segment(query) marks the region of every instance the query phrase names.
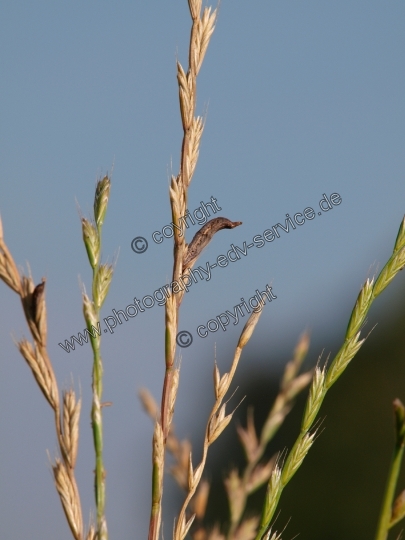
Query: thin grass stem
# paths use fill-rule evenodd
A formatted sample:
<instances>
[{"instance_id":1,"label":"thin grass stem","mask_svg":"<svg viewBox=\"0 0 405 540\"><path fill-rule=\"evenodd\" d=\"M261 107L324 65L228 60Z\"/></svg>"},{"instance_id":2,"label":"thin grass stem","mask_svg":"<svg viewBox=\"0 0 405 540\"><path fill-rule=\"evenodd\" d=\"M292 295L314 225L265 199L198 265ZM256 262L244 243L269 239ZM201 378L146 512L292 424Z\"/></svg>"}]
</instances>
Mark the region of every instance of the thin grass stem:
<instances>
[{"instance_id":1,"label":"thin grass stem","mask_svg":"<svg viewBox=\"0 0 405 540\"><path fill-rule=\"evenodd\" d=\"M399 475L405 448L405 409L402 403L397 399L393 403L396 420L396 439L383 500L381 512L377 529L375 540L387 540L389 529L403 518L403 515L396 519L397 515L393 515L393 504L395 492Z\"/></svg>"},{"instance_id":2,"label":"thin grass stem","mask_svg":"<svg viewBox=\"0 0 405 540\"><path fill-rule=\"evenodd\" d=\"M93 354L92 381L92 397L91 420L95 453L95 474L94 483L96 510L96 534L97 540L108 540L108 532L105 514L105 479L106 475L103 458L103 418L102 414L103 366L100 350L101 335L93 330L100 327L100 309L106 297L112 278L113 270L112 265L99 263L102 243L102 228L108 204L111 182L107 175L97 182L94 204L94 223L82 217L83 238L91 267L93 272L92 285L92 299L91 301L83 289L83 312L90 338Z\"/></svg>"}]
</instances>

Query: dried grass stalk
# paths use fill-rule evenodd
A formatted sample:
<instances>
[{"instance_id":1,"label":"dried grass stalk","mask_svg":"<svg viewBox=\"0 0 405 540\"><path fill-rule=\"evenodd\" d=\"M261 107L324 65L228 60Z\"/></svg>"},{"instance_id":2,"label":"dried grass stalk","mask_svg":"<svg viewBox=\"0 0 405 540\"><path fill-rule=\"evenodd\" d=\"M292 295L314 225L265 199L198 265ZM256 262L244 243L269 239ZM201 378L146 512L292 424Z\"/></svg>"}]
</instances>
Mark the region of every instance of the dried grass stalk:
<instances>
[{"instance_id":1,"label":"dried grass stalk","mask_svg":"<svg viewBox=\"0 0 405 540\"><path fill-rule=\"evenodd\" d=\"M233 413L226 415L226 403L221 403L231 384L237 368L242 351L249 340L256 325L259 319L261 312L253 312L250 316L241 333L238 345L236 348L231 368L224 379L223 391L219 392L215 389L217 385L216 381L221 381L221 377L218 369L216 365L214 367L214 388L216 399L213 407L208 419L205 434L203 445L203 455L200 463L197 468L193 470L190 453L189 470L188 492L178 517L173 536L173 540L185 540L186 532L191 525L190 520L186 523L186 512L192 498L196 492L199 483L206 463L209 447L220 435L232 419ZM195 513L192 518L194 519Z\"/></svg>"},{"instance_id":2,"label":"dried grass stalk","mask_svg":"<svg viewBox=\"0 0 405 540\"><path fill-rule=\"evenodd\" d=\"M293 406L295 397L309 384L312 378L312 371L300 374L302 363L307 354L310 341L308 332L302 334L295 348L293 358L286 365L280 385L280 390L269 413L259 436L256 432L252 408L248 409L246 429L238 426L237 431L245 453L247 464L241 475L234 468L224 480L230 509L230 525L226 540L234 540L240 537L241 532L239 526L245 510L248 496L269 480L276 462L276 455L262 464L261 460L268 444L274 436Z\"/></svg>"},{"instance_id":3,"label":"dried grass stalk","mask_svg":"<svg viewBox=\"0 0 405 540\"><path fill-rule=\"evenodd\" d=\"M172 282L178 281L185 271L184 262L187 247L184 236L184 226L181 222L181 218L186 214L187 206L187 191L194 173L199 153L199 146L204 125L201 118L195 116L196 100L196 82L215 24L217 11L211 12L211 8L206 8L201 16L201 0L188 0L192 22L192 26L189 45L189 65L187 73L178 61L177 64L177 78L179 90L179 101L183 132L180 162L180 170L177 176L172 176L169 193L172 213L172 221L177 227L174 236L174 257ZM162 429L164 445L166 444L169 434L175 406L179 372L174 366L176 347L176 337L178 329L178 313L185 291L181 291L167 300L165 308L166 331L165 336L165 375L162 392L160 422ZM160 527L160 512L152 512L149 531L149 540L158 540ZM190 520L185 522L184 515L178 525L185 535L191 524ZM160 490L158 500L161 501L163 486L156 485L153 478L152 492L156 494Z\"/></svg>"},{"instance_id":4,"label":"dried grass stalk","mask_svg":"<svg viewBox=\"0 0 405 540\"><path fill-rule=\"evenodd\" d=\"M0 218L0 278L20 296L26 320L34 342L33 344L24 338L16 342L17 347L29 366L40 389L53 411L58 444L62 460L57 459L53 468L56 487L70 528L75 540L80 540L84 538L80 498L74 475L74 470L77 454L79 433L78 428L80 412L80 399L77 403L72 389L64 393L63 408L63 419L61 413L59 391L53 368L46 349L47 335L47 325L45 291L45 278L36 286L31 276L20 275L16 265L4 241L2 224Z\"/></svg>"}]
</instances>

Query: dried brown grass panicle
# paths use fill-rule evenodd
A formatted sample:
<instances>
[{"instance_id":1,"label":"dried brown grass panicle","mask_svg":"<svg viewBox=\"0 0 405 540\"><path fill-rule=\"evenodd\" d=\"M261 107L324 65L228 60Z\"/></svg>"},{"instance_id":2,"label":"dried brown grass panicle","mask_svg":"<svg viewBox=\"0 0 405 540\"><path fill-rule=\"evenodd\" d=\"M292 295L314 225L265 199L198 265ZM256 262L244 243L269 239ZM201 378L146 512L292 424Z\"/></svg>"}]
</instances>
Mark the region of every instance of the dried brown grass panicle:
<instances>
[{"instance_id":1,"label":"dried brown grass panicle","mask_svg":"<svg viewBox=\"0 0 405 540\"><path fill-rule=\"evenodd\" d=\"M196 511L189 518L186 513L191 500L196 492L207 460L208 450L211 445L221 434L230 422L234 413L226 414L226 403L223 403L224 398L229 389L238 366L241 354L243 349L249 340L258 321L262 312L260 311L251 314L241 333L238 344L235 351L230 371L221 376L216 363L214 366L214 388L215 402L208 419L206 427L203 445L203 453L202 458L198 466L194 469L192 461L192 456L191 451L189 457L187 494L175 525L173 540L184 540L196 516Z\"/></svg>"},{"instance_id":2,"label":"dried brown grass panicle","mask_svg":"<svg viewBox=\"0 0 405 540\"><path fill-rule=\"evenodd\" d=\"M66 517L72 532L75 539L79 539L83 538L82 532L83 528L81 507L78 503L77 490L77 486L72 481L72 477L65 464L58 459L56 459L53 470L56 488L59 494Z\"/></svg>"},{"instance_id":3,"label":"dried brown grass panicle","mask_svg":"<svg viewBox=\"0 0 405 540\"><path fill-rule=\"evenodd\" d=\"M22 296L21 285L21 281L19 273L16 265L4 241L3 234L3 229L1 215L0 218L0 278L13 290L21 297Z\"/></svg>"},{"instance_id":4,"label":"dried brown grass panicle","mask_svg":"<svg viewBox=\"0 0 405 540\"><path fill-rule=\"evenodd\" d=\"M247 540L255 537L259 520L257 516L242 519L248 496L269 480L276 463L276 456L262 464L261 459L268 444L292 407L294 399L311 381L313 372L299 373L310 344L309 334L305 332L298 341L292 360L287 363L280 385L280 391L269 413L261 432L258 437L254 426L253 411L249 408L246 429L238 426L238 433L245 451L248 463L242 475L234 468L224 480L231 513L230 527L226 536L220 533L218 528L208 531L202 522L204 517L209 493L209 482L201 476L205 463L204 458L195 471L193 468L191 443L187 439L179 440L176 436L172 424L167 438L166 447L175 459L170 471L180 487L186 491L189 502L184 514L183 523L183 534L186 527L190 525L189 533L194 540L205 540L213 538L232 540ZM230 373L221 374L216 364L213 371L214 391L216 400L222 401L228 389L237 366L234 362ZM159 415L158 404L147 390L141 389L140 398L145 409L154 422ZM244 346L252 333L259 317L260 312L247 322L242 332L240 341ZM215 432L215 423L219 417L218 413L211 416L208 422L208 432ZM209 446L216 438L207 436L204 447ZM194 484L196 472L200 479L196 490ZM222 404L220 417L225 418L225 408ZM273 533L271 538L278 539L277 533Z\"/></svg>"},{"instance_id":5,"label":"dried brown grass panicle","mask_svg":"<svg viewBox=\"0 0 405 540\"><path fill-rule=\"evenodd\" d=\"M235 540L240 537L241 523L249 495L255 491L269 480L276 462L277 456L275 455L263 463L261 461L269 442L274 436L293 406L295 397L308 386L312 378L313 372L311 371L301 374L299 372L308 351L310 340L309 335L306 331L301 336L295 348L293 358L286 365L280 385L280 390L269 413L259 436L257 435L254 423L253 408L248 409L246 429L239 425L237 429L238 435L244 450L247 462L245 469L241 473L236 469L232 469L225 479L225 486L229 504L230 514L230 525L226 540Z\"/></svg>"},{"instance_id":6,"label":"dried brown grass panicle","mask_svg":"<svg viewBox=\"0 0 405 540\"><path fill-rule=\"evenodd\" d=\"M189 439L178 439L175 432L174 425L171 424L169 433L166 442L166 449L174 459L174 463L170 466L169 471L181 489L188 491L190 456L192 452L192 447ZM208 538L207 533L202 524L204 517L209 495L210 485L206 479L202 479L189 505L190 515L195 514L195 527L191 532L192 536L194 540L204 539ZM154 423L158 417L160 413L158 405L148 390L143 388L139 392L139 396L143 406Z\"/></svg>"},{"instance_id":7,"label":"dried brown grass panicle","mask_svg":"<svg viewBox=\"0 0 405 540\"><path fill-rule=\"evenodd\" d=\"M47 340L47 325L45 291L45 278L36 287L31 276L20 275L12 256L5 243L3 236L3 229L0 218L0 278L19 295L27 323L34 343L23 338L16 342L17 347L30 368L37 383L45 398L53 410L55 427L61 459L57 458L53 467L56 488L60 498L70 529L75 540L84 540L84 534L80 498L74 472L77 455L79 432L79 423L81 400L76 401L74 390L67 390L63 395L63 412L61 408L58 387L52 364L49 358L46 346Z\"/></svg>"},{"instance_id":8,"label":"dried brown grass panicle","mask_svg":"<svg viewBox=\"0 0 405 540\"><path fill-rule=\"evenodd\" d=\"M169 191L173 223L175 227L174 236L174 254L172 282L177 282L195 261L203 248L217 231L225 227L232 228L240 224L223 218L212 220L210 224L197 234L187 259L187 248L182 220L187 211L188 191L196 166L199 154L199 146L204 127L203 119L195 115L197 78L215 26L217 11L206 6L201 14L202 4L201 0L189 0L188 2L192 23L189 45L189 65L187 71L177 61L177 75L180 110L183 132L180 161L180 170L177 176L172 176ZM169 294L165 308L165 375L163 385L159 423L162 429L164 447L167 443L174 412L179 379L179 368L175 367L176 337L178 330L179 309L185 292L181 291L176 294ZM153 475L152 486L153 497L149 533L149 540L158 540L160 525L161 504L163 488L163 483L159 486ZM211 440L217 436L218 429L225 419L219 416L217 420L212 419L210 431ZM185 517L181 516L182 535L186 535L192 521L185 521ZM194 480L197 471L192 474Z\"/></svg>"}]
</instances>

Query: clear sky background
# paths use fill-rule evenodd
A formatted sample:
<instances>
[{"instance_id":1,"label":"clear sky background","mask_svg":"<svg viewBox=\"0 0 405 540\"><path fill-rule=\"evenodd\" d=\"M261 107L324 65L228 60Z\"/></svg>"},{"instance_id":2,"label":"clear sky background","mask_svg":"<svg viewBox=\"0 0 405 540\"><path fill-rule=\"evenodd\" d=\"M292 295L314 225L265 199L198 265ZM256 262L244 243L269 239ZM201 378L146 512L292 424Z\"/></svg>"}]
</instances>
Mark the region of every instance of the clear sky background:
<instances>
[{"instance_id":1,"label":"clear sky background","mask_svg":"<svg viewBox=\"0 0 405 540\"><path fill-rule=\"evenodd\" d=\"M309 206L316 209L323 194L339 193L343 203L261 249L253 248L238 262L213 270L211 281L192 286L181 307L180 328L194 333L193 346L181 350L182 372L175 421L180 436L191 436L198 449L211 401L214 345L221 372L228 367L243 323L200 339L194 329L271 283L277 299L267 306L249 346L250 365L241 369L269 376L278 370L278 358L287 358L302 330L312 329L312 363L323 349L333 351L335 336L342 337L360 285L386 262L405 211L404 153L405 123L404 31L405 9L403 2L350 1L328 2L246 2L222 0L217 26L198 79L198 114L207 114L199 161L189 193L190 211L214 196L222 209L219 215L244 222L238 229L220 231L198 261L202 265L258 234ZM73 382L84 398L77 472L86 520L92 507L92 454L89 412L91 353L88 344L68 354L57 345L84 328L79 281L90 287L90 269L82 242L77 203L85 215L91 210L96 179L112 170L111 197L103 232L103 260L117 259L115 276L103 311L104 317L153 291L171 279L172 241L154 244L150 234L171 222L167 178L178 170L181 136L175 61L177 57L186 69L190 19L186 0L173 2L63 2L2 1L0 23L0 187L0 209L7 243L18 265L29 263L36 283L46 276L49 350L61 388ZM54 488L46 448L53 457L56 444L51 412L10 336L29 335L16 294L3 285L0 289L0 477L0 538L17 540L31 538L68 540L70 535ZM105 452L108 496L107 513L111 538L146 538L150 501L151 422L143 415L136 391L144 385L159 399L163 378L164 309L156 306L119 327L113 335L102 334L105 369L104 397L115 404L105 411ZM170 479L166 487L165 537L170 537L173 517L181 498ZM149 249L141 256L131 251L131 240L140 234L149 240ZM380 302L390 305L405 282L402 274ZM198 229L188 230L188 242Z\"/></svg>"}]
</instances>

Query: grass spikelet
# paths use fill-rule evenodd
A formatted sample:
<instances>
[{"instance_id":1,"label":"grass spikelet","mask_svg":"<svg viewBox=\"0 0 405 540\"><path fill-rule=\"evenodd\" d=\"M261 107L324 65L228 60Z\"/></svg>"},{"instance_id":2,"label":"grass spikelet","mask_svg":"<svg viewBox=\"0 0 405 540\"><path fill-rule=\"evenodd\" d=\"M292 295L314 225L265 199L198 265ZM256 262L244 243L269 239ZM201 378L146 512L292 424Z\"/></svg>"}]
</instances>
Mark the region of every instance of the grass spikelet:
<instances>
[{"instance_id":1,"label":"grass spikelet","mask_svg":"<svg viewBox=\"0 0 405 540\"><path fill-rule=\"evenodd\" d=\"M351 339L354 335L358 333L363 323L370 304L372 300L374 280L370 280L368 279L363 286L359 294L354 308L352 312L346 333L346 339Z\"/></svg>"},{"instance_id":2,"label":"grass spikelet","mask_svg":"<svg viewBox=\"0 0 405 540\"><path fill-rule=\"evenodd\" d=\"M159 409L157 404L150 392L147 389L143 388L139 392L139 397L143 406L145 410L148 414L154 421L159 419Z\"/></svg>"},{"instance_id":3,"label":"grass spikelet","mask_svg":"<svg viewBox=\"0 0 405 540\"><path fill-rule=\"evenodd\" d=\"M201 520L205 515L208 499L210 489L210 485L207 480L203 479L199 484L199 486L195 496L193 500L194 504L193 505L193 509L196 515L196 519Z\"/></svg>"},{"instance_id":4,"label":"grass spikelet","mask_svg":"<svg viewBox=\"0 0 405 540\"><path fill-rule=\"evenodd\" d=\"M21 299L24 310L26 320L35 341L42 346L46 346L46 325L39 327L37 323L41 320L37 316L37 312L36 299L34 299L34 292L36 289L32 277L23 275L21 279ZM46 316L46 312L42 307L41 313ZM41 335L41 331L45 330L45 334Z\"/></svg>"},{"instance_id":5,"label":"grass spikelet","mask_svg":"<svg viewBox=\"0 0 405 540\"><path fill-rule=\"evenodd\" d=\"M343 372L346 368L350 361L351 361L362 345L364 343L365 339L359 341L360 333L359 331L357 334L345 342L341 348L337 355L333 361L327 373L325 384L325 388L328 389L333 385Z\"/></svg>"},{"instance_id":6,"label":"grass spikelet","mask_svg":"<svg viewBox=\"0 0 405 540\"><path fill-rule=\"evenodd\" d=\"M269 523L272 516L273 516L278 503L282 488L281 483L281 470L279 466L275 465L269 480L267 489L263 511L264 520L267 523Z\"/></svg>"},{"instance_id":7,"label":"grass spikelet","mask_svg":"<svg viewBox=\"0 0 405 540\"><path fill-rule=\"evenodd\" d=\"M100 240L98 231L95 225L89 220L85 218L82 218L82 229L83 239L90 264L94 270L99 263L100 257Z\"/></svg>"},{"instance_id":8,"label":"grass spikelet","mask_svg":"<svg viewBox=\"0 0 405 540\"><path fill-rule=\"evenodd\" d=\"M0 278L15 292L21 296L21 287L20 276L16 265L4 241L3 234L3 228L2 221L0 215Z\"/></svg>"},{"instance_id":9,"label":"grass spikelet","mask_svg":"<svg viewBox=\"0 0 405 540\"><path fill-rule=\"evenodd\" d=\"M181 116L183 127L185 131L189 129L192 121L193 115L193 94L191 82L191 78L187 76L182 67L180 63L181 62L177 62L177 76L179 88L179 95Z\"/></svg>"},{"instance_id":10,"label":"grass spikelet","mask_svg":"<svg viewBox=\"0 0 405 540\"><path fill-rule=\"evenodd\" d=\"M75 488L71 481L71 479L64 464L57 458L54 467L53 465L53 470L56 488L60 497L67 520L75 540L82 540L82 532L83 526L80 506L77 503Z\"/></svg>"},{"instance_id":11,"label":"grass spikelet","mask_svg":"<svg viewBox=\"0 0 405 540\"><path fill-rule=\"evenodd\" d=\"M395 243L393 252L394 254L405 246L405 216L404 216L399 229Z\"/></svg>"},{"instance_id":12,"label":"grass spikelet","mask_svg":"<svg viewBox=\"0 0 405 540\"><path fill-rule=\"evenodd\" d=\"M97 309L100 310L108 293L109 289L112 279L114 270L112 265L108 264L101 264L98 269L98 272L96 273L93 285L93 293L94 303Z\"/></svg>"},{"instance_id":13,"label":"grass spikelet","mask_svg":"<svg viewBox=\"0 0 405 540\"><path fill-rule=\"evenodd\" d=\"M187 171L187 186L189 186L195 170L199 155L199 147L204 127L203 121L201 117L194 117L192 123L190 130L189 139L189 152L186 157Z\"/></svg>"},{"instance_id":14,"label":"grass spikelet","mask_svg":"<svg viewBox=\"0 0 405 540\"><path fill-rule=\"evenodd\" d=\"M296 472L301 465L305 457L309 451L313 443L316 432L311 434L307 433L298 439L295 444L288 457L284 467L283 467L281 479L283 485L285 485L289 482Z\"/></svg>"},{"instance_id":15,"label":"grass spikelet","mask_svg":"<svg viewBox=\"0 0 405 540\"><path fill-rule=\"evenodd\" d=\"M57 410L59 407L59 396L56 381L52 370L51 372L48 367L48 363L45 361L37 347L34 348L26 339L21 339L17 344L19 350L22 355L31 369L35 379L43 394L53 410Z\"/></svg>"},{"instance_id":16,"label":"grass spikelet","mask_svg":"<svg viewBox=\"0 0 405 540\"><path fill-rule=\"evenodd\" d=\"M245 500L242 483L237 469L233 468L229 473L224 481L225 488L227 493L231 522L233 522L242 514L244 507Z\"/></svg>"},{"instance_id":17,"label":"grass spikelet","mask_svg":"<svg viewBox=\"0 0 405 540\"><path fill-rule=\"evenodd\" d=\"M325 385L325 368L321 369L317 366L315 370L307 401L302 424L302 431L307 432L312 425L317 415L326 392Z\"/></svg>"},{"instance_id":18,"label":"grass spikelet","mask_svg":"<svg viewBox=\"0 0 405 540\"><path fill-rule=\"evenodd\" d=\"M63 393L63 436L70 466L74 468L76 463L78 446L79 432L79 422L81 406L81 400L76 401L76 397L74 391L71 389Z\"/></svg>"},{"instance_id":19,"label":"grass spikelet","mask_svg":"<svg viewBox=\"0 0 405 540\"><path fill-rule=\"evenodd\" d=\"M256 532L259 519L256 517L250 517L252 518L245 519L238 528L233 537L233 540L254 540Z\"/></svg>"},{"instance_id":20,"label":"grass spikelet","mask_svg":"<svg viewBox=\"0 0 405 540\"><path fill-rule=\"evenodd\" d=\"M86 538L86 540L97 540L96 537L96 533L94 525L91 525L89 528Z\"/></svg>"},{"instance_id":21,"label":"grass spikelet","mask_svg":"<svg viewBox=\"0 0 405 540\"><path fill-rule=\"evenodd\" d=\"M247 343L250 339L257 324L261 315L261 311L253 311L245 325L240 336L237 347L239 349L243 349Z\"/></svg>"},{"instance_id":22,"label":"grass spikelet","mask_svg":"<svg viewBox=\"0 0 405 540\"><path fill-rule=\"evenodd\" d=\"M217 10L214 10L211 14L211 7L205 7L202 18L198 22L197 26L194 51L195 51L195 68L196 76L199 72L202 64L212 35L214 31L217 14Z\"/></svg>"},{"instance_id":23,"label":"grass spikelet","mask_svg":"<svg viewBox=\"0 0 405 540\"><path fill-rule=\"evenodd\" d=\"M201 11L202 1L203 0L188 0L189 7L191 16L193 20L197 20L199 17Z\"/></svg>"},{"instance_id":24,"label":"grass spikelet","mask_svg":"<svg viewBox=\"0 0 405 540\"><path fill-rule=\"evenodd\" d=\"M107 209L109 199L111 186L111 181L108 175L107 175L97 182L95 193L94 206L94 214L96 226L100 230L104 222L105 217Z\"/></svg>"},{"instance_id":25,"label":"grass spikelet","mask_svg":"<svg viewBox=\"0 0 405 540\"><path fill-rule=\"evenodd\" d=\"M405 264L405 246L400 249L395 251L384 267L379 276L375 284L373 291L376 298L383 291L394 278L398 272L404 268ZM399 244L402 244L403 240L399 240ZM403 226L401 222L401 229Z\"/></svg>"}]
</instances>

